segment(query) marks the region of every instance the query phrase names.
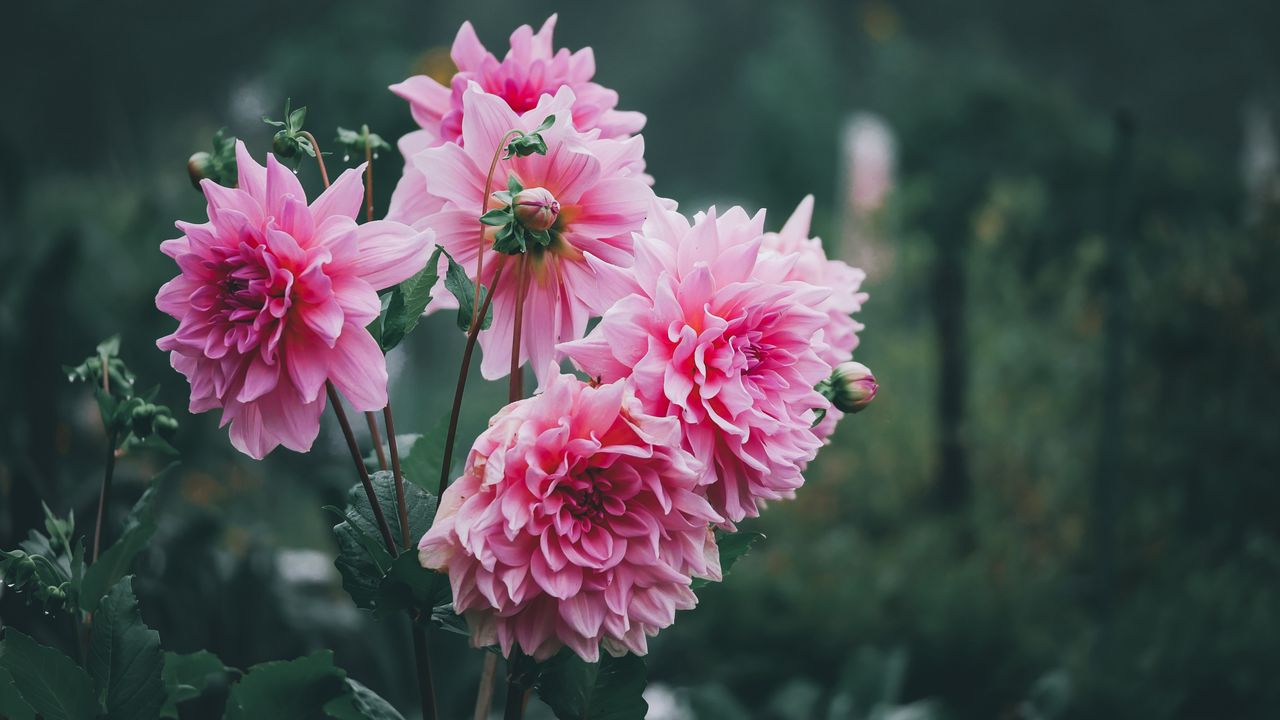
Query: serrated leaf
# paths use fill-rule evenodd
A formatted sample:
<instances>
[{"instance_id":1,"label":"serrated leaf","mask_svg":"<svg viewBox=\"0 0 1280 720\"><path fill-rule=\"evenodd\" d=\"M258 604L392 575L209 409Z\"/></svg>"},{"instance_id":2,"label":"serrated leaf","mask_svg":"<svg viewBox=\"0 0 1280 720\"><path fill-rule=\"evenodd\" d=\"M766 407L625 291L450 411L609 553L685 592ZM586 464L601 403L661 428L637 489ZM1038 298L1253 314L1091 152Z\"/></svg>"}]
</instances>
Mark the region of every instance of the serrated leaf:
<instances>
[{"instance_id":1,"label":"serrated leaf","mask_svg":"<svg viewBox=\"0 0 1280 720\"><path fill-rule=\"evenodd\" d=\"M132 720L136 718L158 717L166 698L163 674L164 657L158 633L143 623L132 587L132 576L126 576L120 580L102 600L94 617L87 663L88 669L106 713L106 720Z\"/></svg>"},{"instance_id":2,"label":"serrated leaf","mask_svg":"<svg viewBox=\"0 0 1280 720\"><path fill-rule=\"evenodd\" d=\"M390 296L390 300L382 317L382 326L379 341L384 353L396 347L417 325L427 305L431 299L431 291L438 279L438 265L442 250L438 246L422 270L396 286Z\"/></svg>"},{"instance_id":3,"label":"serrated leaf","mask_svg":"<svg viewBox=\"0 0 1280 720\"><path fill-rule=\"evenodd\" d=\"M209 684L210 677L229 672L220 659L210 652L203 650L189 654L165 653L163 671L162 675L166 693L166 700L159 716L163 718L179 718L178 704L199 697Z\"/></svg>"},{"instance_id":4,"label":"serrated leaf","mask_svg":"<svg viewBox=\"0 0 1280 720\"><path fill-rule=\"evenodd\" d=\"M409 608L428 609L439 603L442 575L419 568L414 550L404 551L394 558L387 552L371 506L361 484L349 491L349 505L345 512L339 513L344 520L333 528L340 549L335 564L342 578L344 588L359 607L372 610L380 617L388 612ZM405 493L410 538L416 540L426 533L434 519L437 503L435 496L415 484L406 482ZM393 474L387 471L378 471L371 476L371 482L392 534L397 541L402 537Z\"/></svg>"},{"instance_id":5,"label":"serrated leaf","mask_svg":"<svg viewBox=\"0 0 1280 720\"><path fill-rule=\"evenodd\" d=\"M349 678L346 682L348 692L327 704L324 708L327 716L339 720L404 720L403 716L388 702L360 683Z\"/></svg>"},{"instance_id":6,"label":"serrated leaf","mask_svg":"<svg viewBox=\"0 0 1280 720\"><path fill-rule=\"evenodd\" d=\"M36 712L22 697L11 674L6 670L0 668L0 717L10 720L36 720Z\"/></svg>"},{"instance_id":7,"label":"serrated leaf","mask_svg":"<svg viewBox=\"0 0 1280 720\"><path fill-rule=\"evenodd\" d=\"M604 653L598 663L587 663L570 651L562 651L556 658L544 664L535 687L539 697L551 708L559 720L644 720L648 707L642 695L648 678L643 659L632 655L615 658Z\"/></svg>"},{"instance_id":8,"label":"serrated leaf","mask_svg":"<svg viewBox=\"0 0 1280 720\"><path fill-rule=\"evenodd\" d=\"M176 463L171 465L154 478L149 486L130 511L118 540L104 551L96 562L89 566L85 573L79 595L81 609L87 612L93 612L102 596L127 573L134 559L154 534L156 528L153 505L156 489L161 478L175 467Z\"/></svg>"},{"instance_id":9,"label":"serrated leaf","mask_svg":"<svg viewBox=\"0 0 1280 720\"><path fill-rule=\"evenodd\" d=\"M716 537L721 567L721 576L724 577L728 575L732 567L743 557L748 554L755 543L765 538L764 534L757 532L738 532L730 533L720 530L716 530ZM691 587L695 589L708 585L710 581L703 578L694 578Z\"/></svg>"},{"instance_id":10,"label":"serrated leaf","mask_svg":"<svg viewBox=\"0 0 1280 720\"><path fill-rule=\"evenodd\" d=\"M93 683L89 676L67 656L55 649L40 645L26 635L9 626L0 645L0 668L8 672L23 700L45 720L95 720L101 710L94 691Z\"/></svg>"},{"instance_id":11,"label":"serrated leaf","mask_svg":"<svg viewBox=\"0 0 1280 720\"><path fill-rule=\"evenodd\" d=\"M442 251L447 260L448 264L445 280L445 285L458 301L459 307L457 318L458 327L465 332L469 330L472 316L475 311L476 290L475 285L467 275L465 270L452 257L447 251ZM493 309L491 305L480 323L481 330L486 329L491 325ZM482 286L480 290L480 298L482 305L488 290Z\"/></svg>"},{"instance_id":12,"label":"serrated leaf","mask_svg":"<svg viewBox=\"0 0 1280 720\"><path fill-rule=\"evenodd\" d=\"M437 605L451 600L449 583L446 575L426 569L420 565L416 551L409 550L402 553L394 560L390 569L382 579L375 602L375 616L386 617L393 613L404 610L411 611L415 610L425 616L434 617L434 610Z\"/></svg>"},{"instance_id":13,"label":"serrated leaf","mask_svg":"<svg viewBox=\"0 0 1280 720\"><path fill-rule=\"evenodd\" d=\"M332 651L325 650L297 660L268 662L251 667L242 679L231 688L226 711L226 720L313 720L324 716L324 707L345 692L346 673L334 665Z\"/></svg>"}]
</instances>

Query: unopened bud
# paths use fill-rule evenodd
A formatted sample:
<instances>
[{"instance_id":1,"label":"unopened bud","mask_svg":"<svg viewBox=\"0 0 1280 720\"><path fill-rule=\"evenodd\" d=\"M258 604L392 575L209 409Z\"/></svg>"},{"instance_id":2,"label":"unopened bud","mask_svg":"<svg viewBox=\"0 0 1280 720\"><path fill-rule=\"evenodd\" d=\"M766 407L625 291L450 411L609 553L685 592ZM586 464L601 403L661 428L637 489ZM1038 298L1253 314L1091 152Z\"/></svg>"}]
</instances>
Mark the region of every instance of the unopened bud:
<instances>
[{"instance_id":1,"label":"unopened bud","mask_svg":"<svg viewBox=\"0 0 1280 720\"><path fill-rule=\"evenodd\" d=\"M198 190L200 181L207 178L217 180L213 157L209 152L200 151L191 155L188 161L188 170L191 182Z\"/></svg>"},{"instance_id":2,"label":"unopened bud","mask_svg":"<svg viewBox=\"0 0 1280 720\"><path fill-rule=\"evenodd\" d=\"M560 205L550 191L540 187L522 189L512 199L512 205L515 216L520 223L532 231L539 232L549 230L554 224L560 212Z\"/></svg>"},{"instance_id":3,"label":"unopened bud","mask_svg":"<svg viewBox=\"0 0 1280 720\"><path fill-rule=\"evenodd\" d=\"M835 368L829 380L828 398L837 409L850 414L859 412L873 401L878 391L878 385L871 371L861 363L851 361L842 363Z\"/></svg>"}]
</instances>

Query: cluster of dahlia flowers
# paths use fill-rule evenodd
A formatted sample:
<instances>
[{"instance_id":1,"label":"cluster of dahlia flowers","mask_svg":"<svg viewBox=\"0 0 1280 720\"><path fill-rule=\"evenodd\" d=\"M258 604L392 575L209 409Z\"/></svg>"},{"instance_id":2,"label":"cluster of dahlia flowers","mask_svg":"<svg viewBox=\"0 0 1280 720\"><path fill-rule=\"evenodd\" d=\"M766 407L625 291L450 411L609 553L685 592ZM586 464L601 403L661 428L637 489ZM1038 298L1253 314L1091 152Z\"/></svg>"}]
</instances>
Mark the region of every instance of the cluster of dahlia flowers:
<instances>
[{"instance_id":1,"label":"cluster of dahlia flowers","mask_svg":"<svg viewBox=\"0 0 1280 720\"><path fill-rule=\"evenodd\" d=\"M177 225L184 235L161 246L182 271L157 295L157 306L180 322L159 344L191 384L191 412L220 409L234 447L258 459L280 445L307 452L317 435L322 409L340 393L358 411L382 411L388 403L384 353L366 328L382 310L378 293L420 273L438 246L442 276L449 258L482 288L493 321L469 332L482 351L481 373L490 380L512 375L513 402L497 411L469 451L461 475L444 490L434 524L417 545L422 566L448 574L455 610L466 618L474 644L546 659L566 646L589 662L606 652L645 654L647 640L696 603L694 578L721 579L716 539L773 501L791 498L842 414L865 407L877 390L869 371L851 360L858 341L862 272L828 256L809 230L814 200L807 196L779 232L766 231L765 213L713 207L689 216L655 193L644 162L643 114L617 110L618 94L596 83L593 51L553 49L554 15L538 30L518 28L501 60L484 48L469 23L461 26L451 51L457 70L448 85L418 75L390 88L406 101L420 129L399 139L406 164L385 220L358 223L364 167L348 170L310 204L294 174L269 155L264 169L238 144L238 187L203 180L209 222ZM457 307L458 299L437 287L425 312ZM507 141L538 134L541 152L512 152ZM515 391L527 363L539 383L532 397Z\"/></svg>"}]
</instances>

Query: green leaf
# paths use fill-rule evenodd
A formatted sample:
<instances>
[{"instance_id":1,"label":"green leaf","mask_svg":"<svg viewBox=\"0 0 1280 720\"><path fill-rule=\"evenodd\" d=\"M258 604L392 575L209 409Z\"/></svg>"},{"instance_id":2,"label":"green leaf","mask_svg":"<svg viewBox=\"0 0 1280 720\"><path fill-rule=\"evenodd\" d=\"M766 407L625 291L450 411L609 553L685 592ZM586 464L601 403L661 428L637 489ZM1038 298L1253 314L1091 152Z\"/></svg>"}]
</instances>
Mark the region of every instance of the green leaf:
<instances>
[{"instance_id":1,"label":"green leaf","mask_svg":"<svg viewBox=\"0 0 1280 720\"><path fill-rule=\"evenodd\" d=\"M12 720L35 720L36 716L35 711L22 697L11 674L6 670L0 668L0 716Z\"/></svg>"},{"instance_id":2,"label":"green leaf","mask_svg":"<svg viewBox=\"0 0 1280 720\"><path fill-rule=\"evenodd\" d=\"M189 654L165 653L162 675L166 694L166 699L159 717L179 719L178 704L201 696L210 683L210 678L216 675L225 675L230 672L216 655L204 650Z\"/></svg>"},{"instance_id":3,"label":"green leaf","mask_svg":"<svg viewBox=\"0 0 1280 720\"><path fill-rule=\"evenodd\" d=\"M174 463L157 475L130 511L118 540L104 551L96 562L89 566L85 573L79 596L81 610L93 612L102 596L127 573L134 559L150 539L156 530L152 505L159 480L178 464Z\"/></svg>"},{"instance_id":4,"label":"green leaf","mask_svg":"<svg viewBox=\"0 0 1280 720\"><path fill-rule=\"evenodd\" d=\"M359 607L372 610L380 617L390 612L406 609L417 609L421 615L429 615L448 588L443 575L422 568L418 565L416 551L408 550L393 558L387 551L370 504L362 486L357 484L349 492L349 505L345 512L339 514L344 520L333 528L340 549L335 562L343 581L343 587ZM415 484L405 482L405 493L410 539L417 540L430 528L437 508L436 497ZM371 475L371 482L394 539L399 543L401 534L393 473L381 471ZM443 602L450 599L444 594Z\"/></svg>"},{"instance_id":5,"label":"green leaf","mask_svg":"<svg viewBox=\"0 0 1280 720\"><path fill-rule=\"evenodd\" d=\"M95 720L101 711L90 677L68 657L55 649L40 645L26 635L9 626L0 645L0 669L7 671L23 700L45 720Z\"/></svg>"},{"instance_id":6,"label":"green leaf","mask_svg":"<svg viewBox=\"0 0 1280 720\"><path fill-rule=\"evenodd\" d=\"M552 114L546 117L539 126L535 129L534 133L540 133L551 128L554 124L556 120L556 116Z\"/></svg>"},{"instance_id":7,"label":"green leaf","mask_svg":"<svg viewBox=\"0 0 1280 720\"><path fill-rule=\"evenodd\" d=\"M360 683L349 678L345 681L349 692L328 703L324 709L328 717L338 720L404 720L403 716L388 702Z\"/></svg>"},{"instance_id":8,"label":"green leaf","mask_svg":"<svg viewBox=\"0 0 1280 720\"><path fill-rule=\"evenodd\" d=\"M755 543L765 538L764 534L757 532L738 532L730 533L720 530L716 530L716 541L718 546L722 577L726 577L737 561L749 553ZM691 587L695 589L705 586L711 582L703 578L694 578Z\"/></svg>"},{"instance_id":9,"label":"green leaf","mask_svg":"<svg viewBox=\"0 0 1280 720\"><path fill-rule=\"evenodd\" d=\"M158 633L143 623L132 587L132 575L120 580L102 600L94 616L87 666L105 710L107 720L127 720L158 717L166 698L163 670L164 660Z\"/></svg>"},{"instance_id":10,"label":"green leaf","mask_svg":"<svg viewBox=\"0 0 1280 720\"><path fill-rule=\"evenodd\" d=\"M96 352L98 356L108 358L117 357L119 353L120 343L120 335L116 334L100 342L96 347Z\"/></svg>"},{"instance_id":11,"label":"green leaf","mask_svg":"<svg viewBox=\"0 0 1280 720\"><path fill-rule=\"evenodd\" d=\"M268 662L251 667L242 679L231 688L226 711L226 720L313 720L323 717L326 705L346 691L346 673L334 665L332 651L325 650L296 660Z\"/></svg>"},{"instance_id":12,"label":"green leaf","mask_svg":"<svg viewBox=\"0 0 1280 720\"><path fill-rule=\"evenodd\" d=\"M512 222L512 217L509 211L505 209L495 209L487 212L480 217L480 222L486 225L493 226L502 226Z\"/></svg>"},{"instance_id":13,"label":"green leaf","mask_svg":"<svg viewBox=\"0 0 1280 720\"><path fill-rule=\"evenodd\" d=\"M442 250L437 247L422 270L396 286L391 294L388 306L382 317L382 326L379 341L384 353L389 351L398 345L408 333L416 327L426 306L430 302L432 289L438 280L438 263Z\"/></svg>"},{"instance_id":14,"label":"green leaf","mask_svg":"<svg viewBox=\"0 0 1280 720\"><path fill-rule=\"evenodd\" d=\"M45 534L33 529L17 550L0 551L0 573L16 592L22 593L27 601L39 604L47 611L68 611L75 608L84 570L83 540L71 541L75 526L73 514L65 520L58 518L45 504Z\"/></svg>"},{"instance_id":15,"label":"green leaf","mask_svg":"<svg viewBox=\"0 0 1280 720\"><path fill-rule=\"evenodd\" d=\"M452 257L448 252L442 251L448 262L445 283L446 288L457 298L459 305L457 320L458 327L465 332L469 330L472 316L475 308L476 288L464 269ZM481 329L487 329L492 321L492 307L490 307L481 322ZM481 286L480 298L482 305L487 293L487 289Z\"/></svg>"},{"instance_id":16,"label":"green leaf","mask_svg":"<svg viewBox=\"0 0 1280 720\"><path fill-rule=\"evenodd\" d=\"M525 189L514 173L508 175L507 192L513 197Z\"/></svg>"},{"instance_id":17,"label":"green leaf","mask_svg":"<svg viewBox=\"0 0 1280 720\"><path fill-rule=\"evenodd\" d=\"M570 651L562 651L558 656L544 665L535 687L540 698L552 709L559 720L644 720L648 707L642 695L646 684L647 673L643 660L633 654L617 658L604 654L598 663L587 663Z\"/></svg>"}]
</instances>

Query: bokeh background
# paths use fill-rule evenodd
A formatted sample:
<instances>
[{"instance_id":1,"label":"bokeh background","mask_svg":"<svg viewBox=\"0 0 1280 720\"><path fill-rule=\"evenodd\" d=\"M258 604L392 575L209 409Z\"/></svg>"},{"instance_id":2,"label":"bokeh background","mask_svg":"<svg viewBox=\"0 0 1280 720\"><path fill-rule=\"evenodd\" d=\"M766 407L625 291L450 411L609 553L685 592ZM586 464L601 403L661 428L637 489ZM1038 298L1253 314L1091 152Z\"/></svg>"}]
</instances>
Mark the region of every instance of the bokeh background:
<instances>
[{"instance_id":1,"label":"bokeh background","mask_svg":"<svg viewBox=\"0 0 1280 720\"><path fill-rule=\"evenodd\" d=\"M872 409L845 422L797 497L749 525L769 538L652 645L653 718L865 719L1262 718L1280 714L1280 228L1280 5L1271 0L1033 3L1005 0L941 3L843 0L587 2L121 2L46 1L6 7L0 127L0 546L11 547L40 519L40 502L91 519L104 443L91 396L59 372L120 331L126 360L174 408L186 407L186 384L152 343L174 324L153 307L154 292L174 271L157 249L176 219L202 218L203 201L187 182L185 160L223 126L262 156L286 99L309 106L308 125L325 144L339 124L397 137L413 127L406 105L385 88L413 72L448 73L447 47L464 18L499 52L512 28L560 12L557 46L596 48L599 82L621 91L621 108L645 111L647 160L658 190L690 211L712 203L766 207L774 229L807 192L817 196L817 227L831 253L867 268L866 331L856 357L873 368L883 389ZM327 425L314 452L253 462L233 452L212 416L180 416L183 469L162 487L160 533L137 567L144 616L173 651L209 648L237 667L330 647L350 673L405 708L414 704L405 628L358 613L338 584L327 504L340 504L352 478L336 429ZM391 359L400 430L427 431L444 414L461 343L449 317L431 317ZM445 717L468 713L481 660L458 637L434 634ZM118 521L158 464L142 456L122 463L113 502ZM504 388L477 382L463 420L465 440L501 402ZM394 154L376 162L376 206L383 212L403 161ZM31 609L0 596L2 622L35 627ZM303 183L317 190L315 168L302 166Z\"/></svg>"}]
</instances>

